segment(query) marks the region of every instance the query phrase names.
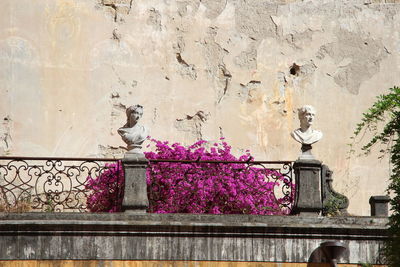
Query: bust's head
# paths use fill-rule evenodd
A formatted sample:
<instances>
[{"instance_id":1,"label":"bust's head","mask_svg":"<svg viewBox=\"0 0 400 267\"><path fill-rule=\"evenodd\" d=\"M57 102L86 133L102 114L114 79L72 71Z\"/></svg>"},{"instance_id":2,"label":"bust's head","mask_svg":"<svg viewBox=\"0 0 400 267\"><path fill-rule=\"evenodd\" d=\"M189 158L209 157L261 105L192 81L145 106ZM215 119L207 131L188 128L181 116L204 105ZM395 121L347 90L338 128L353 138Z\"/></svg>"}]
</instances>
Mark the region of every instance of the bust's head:
<instances>
[{"instance_id":1,"label":"bust's head","mask_svg":"<svg viewBox=\"0 0 400 267\"><path fill-rule=\"evenodd\" d=\"M309 127L312 125L315 115L316 111L315 111L314 107L313 107L309 105L305 105L298 109L298 115L300 122L300 126L303 127Z\"/></svg>"},{"instance_id":2,"label":"bust's head","mask_svg":"<svg viewBox=\"0 0 400 267\"><path fill-rule=\"evenodd\" d=\"M129 127L133 127L143 115L143 106L139 105L135 105L128 107L126 111L127 119L127 124Z\"/></svg>"}]
</instances>

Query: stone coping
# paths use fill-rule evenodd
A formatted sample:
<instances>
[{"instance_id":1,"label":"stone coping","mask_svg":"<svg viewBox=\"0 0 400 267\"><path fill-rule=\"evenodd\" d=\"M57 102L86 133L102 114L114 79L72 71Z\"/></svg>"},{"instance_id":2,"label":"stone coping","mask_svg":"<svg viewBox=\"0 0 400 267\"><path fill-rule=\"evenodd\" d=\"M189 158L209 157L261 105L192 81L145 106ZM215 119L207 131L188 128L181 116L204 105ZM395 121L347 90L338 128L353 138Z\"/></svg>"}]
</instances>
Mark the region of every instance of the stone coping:
<instances>
[{"instance_id":1,"label":"stone coping","mask_svg":"<svg viewBox=\"0 0 400 267\"><path fill-rule=\"evenodd\" d=\"M367 239L379 240L387 238L387 228L388 218L372 217L313 217L289 216L228 215L182 214L150 214L146 213L140 214L114 213L0 213L0 234L13 231L34 234L55 233L60 231L64 234L76 234L91 233L97 235L115 233L133 234L142 233L159 233L177 235L181 234L190 235L211 235L215 234L244 235L258 235L266 237L281 237L314 238Z\"/></svg>"}]
</instances>

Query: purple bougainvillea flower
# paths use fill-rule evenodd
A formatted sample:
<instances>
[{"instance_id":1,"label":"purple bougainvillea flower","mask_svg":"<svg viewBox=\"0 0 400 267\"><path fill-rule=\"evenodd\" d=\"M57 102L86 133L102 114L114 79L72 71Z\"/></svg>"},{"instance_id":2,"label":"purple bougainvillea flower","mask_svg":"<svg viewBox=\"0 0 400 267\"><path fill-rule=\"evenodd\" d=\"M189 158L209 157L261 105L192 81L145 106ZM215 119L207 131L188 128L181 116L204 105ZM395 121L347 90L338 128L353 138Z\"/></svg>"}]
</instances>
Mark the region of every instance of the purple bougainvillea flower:
<instances>
[{"instance_id":1,"label":"purple bougainvillea flower","mask_svg":"<svg viewBox=\"0 0 400 267\"><path fill-rule=\"evenodd\" d=\"M281 205L287 198L276 198L274 190L282 186L284 179L278 171L257 167L250 167L244 163L210 163L150 162L146 174L149 202L149 212L158 213L192 213L280 215L287 214L289 210ZM166 141L150 140L155 143L155 151L144 153L147 159L157 159L203 161L241 161L246 162L254 160L249 151L237 158L231 154L231 147L222 138L220 143L214 143L212 146L202 139L187 147L177 143L171 145ZM95 212L117 212L121 210L124 179L121 164L107 165L107 170L96 178L88 178L86 187L92 191L88 197L87 204L89 210ZM294 197L294 185L290 184L292 194L288 197L290 198Z\"/></svg>"}]
</instances>

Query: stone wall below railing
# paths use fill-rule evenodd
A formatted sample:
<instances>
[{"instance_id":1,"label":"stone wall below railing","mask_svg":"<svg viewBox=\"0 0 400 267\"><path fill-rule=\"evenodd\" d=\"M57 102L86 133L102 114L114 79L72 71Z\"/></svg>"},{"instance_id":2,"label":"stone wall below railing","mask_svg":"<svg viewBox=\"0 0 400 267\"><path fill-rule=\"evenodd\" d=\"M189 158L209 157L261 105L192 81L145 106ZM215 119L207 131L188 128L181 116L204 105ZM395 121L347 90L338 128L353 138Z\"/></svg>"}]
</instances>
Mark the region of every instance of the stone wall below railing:
<instances>
[{"instance_id":1,"label":"stone wall below railing","mask_svg":"<svg viewBox=\"0 0 400 267\"><path fill-rule=\"evenodd\" d=\"M98 214L80 213L0 213L0 260L9 260L148 260L159 261L176 260L265 262L293 262L302 263L326 261L319 247L323 241L340 241L348 248L339 262L348 264L367 263L382 264L383 258L381 252L384 242L387 238L387 218L365 217L330 217L271 216L237 215L156 214L144 214L108 213Z\"/></svg>"}]
</instances>

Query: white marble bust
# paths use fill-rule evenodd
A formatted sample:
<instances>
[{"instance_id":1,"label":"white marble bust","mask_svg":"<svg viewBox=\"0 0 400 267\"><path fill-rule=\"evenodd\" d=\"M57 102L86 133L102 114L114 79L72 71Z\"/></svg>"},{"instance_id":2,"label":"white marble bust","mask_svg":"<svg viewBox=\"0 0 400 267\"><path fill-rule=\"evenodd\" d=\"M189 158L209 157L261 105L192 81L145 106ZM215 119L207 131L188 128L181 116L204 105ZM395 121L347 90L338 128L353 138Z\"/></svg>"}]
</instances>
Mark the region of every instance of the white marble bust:
<instances>
[{"instance_id":1,"label":"white marble bust","mask_svg":"<svg viewBox=\"0 0 400 267\"><path fill-rule=\"evenodd\" d=\"M146 128L138 123L143 114L143 107L140 105L129 106L126 111L127 119L127 123L122 127L117 130L119 134L127 145L128 153L141 153L142 144L148 136L148 132Z\"/></svg>"},{"instance_id":2,"label":"white marble bust","mask_svg":"<svg viewBox=\"0 0 400 267\"><path fill-rule=\"evenodd\" d=\"M292 132L291 133L292 138L303 145L309 145L313 144L317 142L321 139L323 135L320 131L312 129L312 127L311 127L313 123L316 111L313 107L309 105L306 105L298 109L298 115L300 122L300 128L297 129Z\"/></svg>"}]
</instances>

